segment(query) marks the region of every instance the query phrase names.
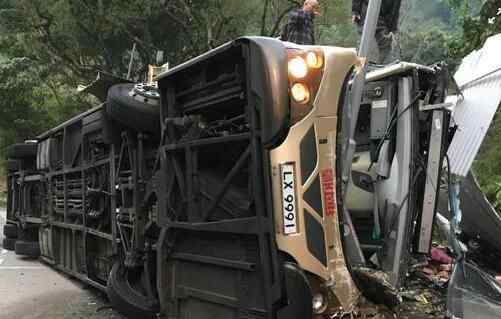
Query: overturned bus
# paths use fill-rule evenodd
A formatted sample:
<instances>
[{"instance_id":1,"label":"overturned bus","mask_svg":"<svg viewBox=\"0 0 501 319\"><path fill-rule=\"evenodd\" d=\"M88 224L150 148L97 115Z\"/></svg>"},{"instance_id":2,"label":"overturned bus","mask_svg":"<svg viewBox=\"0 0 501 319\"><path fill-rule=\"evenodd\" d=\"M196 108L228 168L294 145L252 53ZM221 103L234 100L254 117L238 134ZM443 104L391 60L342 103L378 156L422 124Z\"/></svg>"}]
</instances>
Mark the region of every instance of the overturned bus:
<instances>
[{"instance_id":1,"label":"overturned bus","mask_svg":"<svg viewBox=\"0 0 501 319\"><path fill-rule=\"evenodd\" d=\"M353 49L321 46L300 46L268 38L249 37L235 40L157 76L157 85L111 82L101 86L104 103L38 136L22 167L12 167L9 174L8 219L9 247L19 253L36 256L56 268L107 292L112 305L130 318L332 318L358 314L370 304L379 303L360 283L360 269L370 267L384 273L391 287L405 286L405 276L412 254L428 254L443 159L449 137L449 112L442 106L446 95L447 73L445 65L425 66L402 63L370 70L357 119L350 117L352 81L364 64ZM348 165L344 160L349 127L355 123L355 149ZM19 163L19 154L12 148L10 163Z\"/></svg>"}]
</instances>

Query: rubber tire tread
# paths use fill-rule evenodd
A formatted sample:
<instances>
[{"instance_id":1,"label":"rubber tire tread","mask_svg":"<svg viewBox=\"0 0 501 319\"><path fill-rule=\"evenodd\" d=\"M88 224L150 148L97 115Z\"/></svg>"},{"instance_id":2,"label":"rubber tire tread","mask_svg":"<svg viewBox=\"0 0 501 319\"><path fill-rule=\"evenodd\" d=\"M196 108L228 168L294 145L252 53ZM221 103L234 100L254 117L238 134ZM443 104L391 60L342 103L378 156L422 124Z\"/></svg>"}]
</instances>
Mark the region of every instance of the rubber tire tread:
<instances>
[{"instance_id":1,"label":"rubber tire tread","mask_svg":"<svg viewBox=\"0 0 501 319\"><path fill-rule=\"evenodd\" d=\"M130 319L157 319L156 313L159 312L159 307L156 300L152 300L142 295L136 293L130 288L122 274L123 265L118 260L113 266L108 279L107 288L107 295L114 309L115 309Z\"/></svg>"},{"instance_id":2,"label":"rubber tire tread","mask_svg":"<svg viewBox=\"0 0 501 319\"><path fill-rule=\"evenodd\" d=\"M106 106L106 110L107 114L119 123L127 127L132 128L138 131L143 131L155 134L156 135L160 135L160 107L141 102L129 96L129 92L134 88L134 84L118 84L111 87L108 92L108 96Z\"/></svg>"},{"instance_id":3,"label":"rubber tire tread","mask_svg":"<svg viewBox=\"0 0 501 319\"><path fill-rule=\"evenodd\" d=\"M39 243L34 241L29 241L17 240L15 246L15 251L17 255L21 255L31 257L39 257L41 253Z\"/></svg>"},{"instance_id":4,"label":"rubber tire tread","mask_svg":"<svg viewBox=\"0 0 501 319\"><path fill-rule=\"evenodd\" d=\"M17 144L10 145L7 149L7 157L14 159L36 158L37 154L37 144L35 143L15 143Z\"/></svg>"},{"instance_id":5,"label":"rubber tire tread","mask_svg":"<svg viewBox=\"0 0 501 319\"><path fill-rule=\"evenodd\" d=\"M313 319L312 306L312 291L307 277L303 270L294 262L285 262L283 265L284 279L289 305L282 309L280 311L278 318L281 319Z\"/></svg>"},{"instance_id":6,"label":"rubber tire tread","mask_svg":"<svg viewBox=\"0 0 501 319\"><path fill-rule=\"evenodd\" d=\"M14 251L15 250L15 246L17 239L11 238L4 238L2 243L2 247L5 249L10 251Z\"/></svg>"},{"instance_id":7,"label":"rubber tire tread","mask_svg":"<svg viewBox=\"0 0 501 319\"><path fill-rule=\"evenodd\" d=\"M18 238L18 230L16 225L10 224L5 224L3 229L3 233L5 237L14 239Z\"/></svg>"}]
</instances>

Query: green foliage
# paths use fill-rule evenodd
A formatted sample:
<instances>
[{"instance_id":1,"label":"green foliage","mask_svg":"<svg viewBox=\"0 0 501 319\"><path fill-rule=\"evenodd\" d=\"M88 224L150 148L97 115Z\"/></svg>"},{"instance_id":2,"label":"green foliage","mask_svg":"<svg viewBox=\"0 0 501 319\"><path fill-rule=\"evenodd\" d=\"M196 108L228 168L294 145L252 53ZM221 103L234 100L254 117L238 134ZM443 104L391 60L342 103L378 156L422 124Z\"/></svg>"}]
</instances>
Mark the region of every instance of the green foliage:
<instances>
[{"instance_id":1,"label":"green foliage","mask_svg":"<svg viewBox=\"0 0 501 319\"><path fill-rule=\"evenodd\" d=\"M501 6L501 2L494 0L481 1L479 0L449 0L447 1L453 10L457 25L460 27L461 31L455 34L449 40L448 44L451 57L456 59L460 59L472 51L480 48L488 37L501 32L501 16L498 17L498 11Z\"/></svg>"},{"instance_id":2,"label":"green foliage","mask_svg":"<svg viewBox=\"0 0 501 319\"><path fill-rule=\"evenodd\" d=\"M350 23L341 23L337 24L323 24L318 26L318 42L326 45L330 45L344 47L356 47L357 45L359 34L355 27Z\"/></svg>"},{"instance_id":3,"label":"green foliage","mask_svg":"<svg viewBox=\"0 0 501 319\"><path fill-rule=\"evenodd\" d=\"M47 121L46 115L40 107L44 100L45 96L36 92L32 88L38 84L37 73L32 71L32 64L30 60L26 58L16 58L9 60L5 60L0 63L0 99L3 103L0 109L0 128L2 136L1 145L5 145L17 139L26 139L33 136L36 132L36 128L41 126L43 122Z\"/></svg>"},{"instance_id":4,"label":"green foliage","mask_svg":"<svg viewBox=\"0 0 501 319\"><path fill-rule=\"evenodd\" d=\"M403 33L401 37L402 57L403 60L423 64L431 64L440 61L448 60L448 49L446 45L448 36L448 32L437 26L431 26L427 31L422 30L410 33Z\"/></svg>"},{"instance_id":5,"label":"green foliage","mask_svg":"<svg viewBox=\"0 0 501 319\"><path fill-rule=\"evenodd\" d=\"M126 76L132 44L137 43L137 53L134 60L133 77L137 79L144 75L147 65L154 62L156 50L163 50L168 61L173 65L245 33L245 29L257 23L257 16L250 13L261 6L260 1L250 1L245 4L234 1L182 1L156 1L136 0L132 1L22 0L0 0L0 100L2 104L0 110L0 156L5 145L33 137L52 126L90 107L93 99L76 93L77 84L85 84L94 78L99 69L120 76ZM243 23L249 16L253 16L249 24Z\"/></svg>"},{"instance_id":6,"label":"green foliage","mask_svg":"<svg viewBox=\"0 0 501 319\"><path fill-rule=\"evenodd\" d=\"M345 47L353 47L357 46L359 35L356 28L351 21L351 1L322 1L322 15L316 18L316 22L317 28L316 33L318 42L325 45L329 45Z\"/></svg>"},{"instance_id":7,"label":"green foliage","mask_svg":"<svg viewBox=\"0 0 501 319\"><path fill-rule=\"evenodd\" d=\"M479 183L488 198L496 207L501 212L501 149L499 143L501 139L501 112L498 113L491 127L488 132L486 139L476 160L474 165L474 169L479 181Z\"/></svg>"},{"instance_id":8,"label":"green foliage","mask_svg":"<svg viewBox=\"0 0 501 319\"><path fill-rule=\"evenodd\" d=\"M435 0L404 0L402 3L400 27L400 37L401 55L403 60L424 64L432 64L441 61L446 61L454 64L454 61L450 61L448 51L448 38L458 30L453 21L454 20L449 7L441 1Z\"/></svg>"},{"instance_id":9,"label":"green foliage","mask_svg":"<svg viewBox=\"0 0 501 319\"><path fill-rule=\"evenodd\" d=\"M57 77L49 76L44 67L37 65L28 58L15 58L9 59L3 58L0 62L0 99L2 103L0 110L0 148L15 142L31 139L42 131L59 122L81 111L90 105L83 96L77 95L76 91L57 81Z\"/></svg>"}]
</instances>

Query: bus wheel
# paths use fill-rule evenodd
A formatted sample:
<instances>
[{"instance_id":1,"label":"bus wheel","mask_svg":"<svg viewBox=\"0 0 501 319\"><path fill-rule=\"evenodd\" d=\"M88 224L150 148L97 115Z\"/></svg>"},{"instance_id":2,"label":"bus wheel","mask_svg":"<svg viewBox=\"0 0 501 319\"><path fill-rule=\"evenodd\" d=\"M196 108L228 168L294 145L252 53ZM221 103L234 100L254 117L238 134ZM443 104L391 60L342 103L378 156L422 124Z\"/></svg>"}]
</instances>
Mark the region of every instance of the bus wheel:
<instances>
[{"instance_id":1,"label":"bus wheel","mask_svg":"<svg viewBox=\"0 0 501 319\"><path fill-rule=\"evenodd\" d=\"M112 118L121 124L139 131L144 131L155 134L160 134L160 117L159 96L156 90L137 84L118 84L111 87L108 92L106 111Z\"/></svg>"},{"instance_id":2,"label":"bus wheel","mask_svg":"<svg viewBox=\"0 0 501 319\"><path fill-rule=\"evenodd\" d=\"M312 319L312 294L309 282L304 272L296 263L290 262L284 262L284 274L285 284L287 299L287 305L279 311L278 319Z\"/></svg>"},{"instance_id":3,"label":"bus wheel","mask_svg":"<svg viewBox=\"0 0 501 319\"><path fill-rule=\"evenodd\" d=\"M29 257L33 257L36 258L40 256L40 247L38 242L33 241L29 241L17 240L15 244L15 251L17 255L21 255Z\"/></svg>"},{"instance_id":4,"label":"bus wheel","mask_svg":"<svg viewBox=\"0 0 501 319\"><path fill-rule=\"evenodd\" d=\"M11 224L5 224L3 229L3 233L5 237L14 239L18 237L18 232L17 225Z\"/></svg>"},{"instance_id":5,"label":"bus wheel","mask_svg":"<svg viewBox=\"0 0 501 319\"><path fill-rule=\"evenodd\" d=\"M118 311L126 316L130 319L154 319L159 311L159 304L155 297L149 296L144 285L144 271L142 268L136 269L128 269L118 260L113 266L108 279L107 288L108 297L113 307Z\"/></svg>"},{"instance_id":6,"label":"bus wheel","mask_svg":"<svg viewBox=\"0 0 501 319\"><path fill-rule=\"evenodd\" d=\"M16 239L10 238L4 238L2 244L4 249L12 251L16 250L15 249Z\"/></svg>"}]
</instances>

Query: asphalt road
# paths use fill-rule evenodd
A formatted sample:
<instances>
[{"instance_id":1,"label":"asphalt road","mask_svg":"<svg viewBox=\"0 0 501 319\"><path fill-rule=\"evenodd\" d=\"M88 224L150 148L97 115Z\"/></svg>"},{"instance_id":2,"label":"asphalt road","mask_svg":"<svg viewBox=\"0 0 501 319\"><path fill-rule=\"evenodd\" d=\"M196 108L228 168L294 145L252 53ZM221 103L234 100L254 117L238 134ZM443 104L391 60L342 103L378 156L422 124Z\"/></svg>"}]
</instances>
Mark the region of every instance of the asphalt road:
<instances>
[{"instance_id":1,"label":"asphalt road","mask_svg":"<svg viewBox=\"0 0 501 319\"><path fill-rule=\"evenodd\" d=\"M120 319L124 318L111 309L102 293L51 268L37 260L22 258L0 247L0 319L91 319L102 319L107 318ZM3 225L5 221L5 210L0 208L0 246L3 235Z\"/></svg>"}]
</instances>

